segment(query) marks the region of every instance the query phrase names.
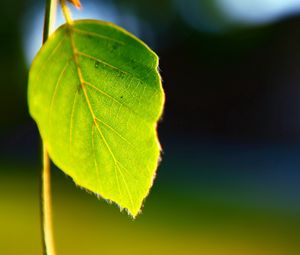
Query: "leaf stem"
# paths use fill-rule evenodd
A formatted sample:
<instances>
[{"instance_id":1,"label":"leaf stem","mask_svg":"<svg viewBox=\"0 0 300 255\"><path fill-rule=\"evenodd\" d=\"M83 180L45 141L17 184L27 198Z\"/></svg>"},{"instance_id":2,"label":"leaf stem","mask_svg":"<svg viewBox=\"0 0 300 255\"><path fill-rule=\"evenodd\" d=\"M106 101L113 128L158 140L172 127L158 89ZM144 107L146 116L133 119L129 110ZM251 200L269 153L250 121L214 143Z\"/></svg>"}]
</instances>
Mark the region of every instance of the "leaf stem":
<instances>
[{"instance_id":1,"label":"leaf stem","mask_svg":"<svg viewBox=\"0 0 300 255\"><path fill-rule=\"evenodd\" d=\"M72 19L70 11L65 0L60 0L61 5L63 13L64 16L67 23L67 24L71 25L73 23L73 19Z\"/></svg>"},{"instance_id":2,"label":"leaf stem","mask_svg":"<svg viewBox=\"0 0 300 255\"><path fill-rule=\"evenodd\" d=\"M55 255L55 249L53 236L52 217L51 194L51 174L50 159L45 145L43 142L43 167L41 179L41 211L42 229L43 247L43 251L44 255ZM46 0L45 15L44 25L43 40L43 44L47 41L54 28L57 8L57 0Z\"/></svg>"}]
</instances>

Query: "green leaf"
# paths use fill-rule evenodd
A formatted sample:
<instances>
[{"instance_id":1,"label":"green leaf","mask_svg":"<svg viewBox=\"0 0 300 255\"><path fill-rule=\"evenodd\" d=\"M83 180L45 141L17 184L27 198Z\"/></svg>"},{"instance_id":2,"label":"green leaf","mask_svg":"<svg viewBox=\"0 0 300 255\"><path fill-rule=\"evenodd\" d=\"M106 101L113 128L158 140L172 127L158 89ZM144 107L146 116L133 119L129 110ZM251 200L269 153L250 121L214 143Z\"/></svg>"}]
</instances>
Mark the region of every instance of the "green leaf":
<instances>
[{"instance_id":1,"label":"green leaf","mask_svg":"<svg viewBox=\"0 0 300 255\"><path fill-rule=\"evenodd\" d=\"M88 20L82 20L69 24L65 24L54 33L40 51L32 64L29 80L29 106L31 115L37 123L43 140L54 163L74 180L76 184L108 200L116 203L122 208L126 208L134 218L139 212L143 202L152 185L160 155L160 145L157 137L156 126L163 109L164 95L158 70L158 57L142 42L126 31L110 23Z\"/></svg>"}]
</instances>

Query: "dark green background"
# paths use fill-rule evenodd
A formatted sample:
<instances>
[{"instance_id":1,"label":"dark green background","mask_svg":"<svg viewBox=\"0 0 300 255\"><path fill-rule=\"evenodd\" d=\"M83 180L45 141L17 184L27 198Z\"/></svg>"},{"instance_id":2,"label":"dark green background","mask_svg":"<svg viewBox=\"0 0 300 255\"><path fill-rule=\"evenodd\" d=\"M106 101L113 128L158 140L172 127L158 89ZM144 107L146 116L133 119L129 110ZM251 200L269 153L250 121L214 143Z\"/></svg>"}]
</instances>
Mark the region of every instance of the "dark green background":
<instances>
[{"instance_id":1,"label":"dark green background","mask_svg":"<svg viewBox=\"0 0 300 255\"><path fill-rule=\"evenodd\" d=\"M93 1L99 3L114 4L120 13L131 10L143 26L141 37L159 53L161 61L161 71L167 96L166 110L159 127L159 132L164 150L163 158L152 193L146 201L143 212L134 222L116 207L94 197L77 188L61 171L53 167L53 188L54 220L58 254L162 254L245 255L249 254L296 255L300 253L300 205L299 201L300 165L300 17L294 16L262 26L247 26L230 22L219 13L212 1L204 1L198 18L205 13L206 19L204 23L223 28L215 31L205 29L199 23L188 24L172 0L148 1L121 0L117 1ZM3 0L0 7L0 115L0 254L41 254L39 203L40 147L38 132L27 112L26 92L28 68L24 52L26 18L31 9L42 10L43 1ZM29 37L36 27L27 27Z\"/></svg>"}]
</instances>

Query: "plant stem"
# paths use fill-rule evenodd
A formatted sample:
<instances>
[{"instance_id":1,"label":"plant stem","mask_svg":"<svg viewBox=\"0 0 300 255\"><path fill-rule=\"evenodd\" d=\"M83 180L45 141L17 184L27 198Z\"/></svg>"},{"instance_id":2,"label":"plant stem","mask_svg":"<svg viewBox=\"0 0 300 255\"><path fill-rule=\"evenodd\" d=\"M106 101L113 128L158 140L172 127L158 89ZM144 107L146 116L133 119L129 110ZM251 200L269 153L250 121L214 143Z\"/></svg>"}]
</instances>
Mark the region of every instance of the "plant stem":
<instances>
[{"instance_id":1,"label":"plant stem","mask_svg":"<svg viewBox=\"0 0 300 255\"><path fill-rule=\"evenodd\" d=\"M57 0L46 0L45 13L44 25L43 38L43 43L45 43L53 31L55 23L56 18L57 6Z\"/></svg>"},{"instance_id":2,"label":"plant stem","mask_svg":"<svg viewBox=\"0 0 300 255\"><path fill-rule=\"evenodd\" d=\"M51 193L51 172L49 155L48 154L47 149L44 144L43 147L43 161L42 184L42 219L43 239L44 255L55 255L55 249L53 236L52 219Z\"/></svg>"},{"instance_id":3,"label":"plant stem","mask_svg":"<svg viewBox=\"0 0 300 255\"><path fill-rule=\"evenodd\" d=\"M65 0L60 0L61 5L63 13L64 16L67 23L67 24L71 25L69 24L72 24L73 20L72 19L71 14L68 8Z\"/></svg>"},{"instance_id":4,"label":"plant stem","mask_svg":"<svg viewBox=\"0 0 300 255\"><path fill-rule=\"evenodd\" d=\"M42 183L41 192L41 204L42 225L43 245L43 249L44 255L55 255L55 249L53 237L52 218L51 193L51 174L50 159L45 144L43 144L43 163L42 178L41 185ZM57 0L46 0L45 16L43 38L43 43L45 43L52 32L55 24L56 13L57 9Z\"/></svg>"}]
</instances>

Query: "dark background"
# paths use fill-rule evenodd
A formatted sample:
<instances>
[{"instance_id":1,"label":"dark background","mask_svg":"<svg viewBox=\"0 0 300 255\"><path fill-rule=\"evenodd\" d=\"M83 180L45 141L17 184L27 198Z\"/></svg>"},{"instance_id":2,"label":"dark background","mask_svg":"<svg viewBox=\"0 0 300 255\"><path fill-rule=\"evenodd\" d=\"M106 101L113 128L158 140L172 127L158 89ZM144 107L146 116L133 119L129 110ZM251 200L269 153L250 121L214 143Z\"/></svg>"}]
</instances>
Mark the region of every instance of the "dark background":
<instances>
[{"instance_id":1,"label":"dark background","mask_svg":"<svg viewBox=\"0 0 300 255\"><path fill-rule=\"evenodd\" d=\"M60 170L53 167L54 215L58 254L246 254L295 255L300 253L300 205L299 201L300 187L300 18L300 6L292 8L293 15L283 15L258 23L236 20L220 11L218 1L176 0L159 0L145 1L137 0L95 1L83 0L82 17L97 17L116 22L145 40L160 56L160 67L167 98L165 112L159 126L159 134L164 151L163 158L153 190L146 202L143 214L133 223L124 212L120 214L116 206L109 205L78 189ZM0 9L0 179L0 254L40 254L39 198L40 146L38 131L28 112L26 95L28 70L31 62L28 45L39 44L41 33L43 9L43 1L10 0L1 2Z\"/></svg>"}]
</instances>

